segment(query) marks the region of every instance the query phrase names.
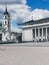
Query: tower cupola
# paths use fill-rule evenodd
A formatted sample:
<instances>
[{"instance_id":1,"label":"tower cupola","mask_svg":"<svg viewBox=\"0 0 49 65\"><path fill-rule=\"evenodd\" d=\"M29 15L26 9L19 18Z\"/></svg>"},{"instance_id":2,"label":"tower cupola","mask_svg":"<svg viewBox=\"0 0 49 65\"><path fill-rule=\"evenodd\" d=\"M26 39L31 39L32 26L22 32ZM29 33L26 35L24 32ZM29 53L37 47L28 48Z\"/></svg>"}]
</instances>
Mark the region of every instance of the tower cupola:
<instances>
[{"instance_id":1,"label":"tower cupola","mask_svg":"<svg viewBox=\"0 0 49 65\"><path fill-rule=\"evenodd\" d=\"M6 6L5 11L3 14L4 15L9 15L8 10L7 12L7 8Z\"/></svg>"}]
</instances>

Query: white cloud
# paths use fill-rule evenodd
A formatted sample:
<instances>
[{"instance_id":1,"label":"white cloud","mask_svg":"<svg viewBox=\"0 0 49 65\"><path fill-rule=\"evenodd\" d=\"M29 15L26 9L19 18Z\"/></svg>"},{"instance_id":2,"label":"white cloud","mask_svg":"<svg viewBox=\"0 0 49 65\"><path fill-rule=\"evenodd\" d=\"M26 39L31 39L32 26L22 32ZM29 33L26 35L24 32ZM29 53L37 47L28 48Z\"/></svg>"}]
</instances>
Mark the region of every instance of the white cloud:
<instances>
[{"instance_id":1,"label":"white cloud","mask_svg":"<svg viewBox=\"0 0 49 65\"><path fill-rule=\"evenodd\" d=\"M23 22L26 22L30 20L37 20L45 18L49 18L49 10L44 9L46 10L42 9L35 9L31 12L29 11L25 13L24 12L24 17Z\"/></svg>"},{"instance_id":2,"label":"white cloud","mask_svg":"<svg viewBox=\"0 0 49 65\"><path fill-rule=\"evenodd\" d=\"M19 28L14 26L11 24L11 32L15 32L22 33L22 29Z\"/></svg>"},{"instance_id":3,"label":"white cloud","mask_svg":"<svg viewBox=\"0 0 49 65\"><path fill-rule=\"evenodd\" d=\"M7 7L9 14L10 12L11 17L11 21L13 21L14 23L14 21L18 24L19 23L20 24L24 22L26 22L33 19L34 20L36 20L44 18L49 17L49 11L47 10L40 9L36 9L32 11L29 10L32 8L27 5L26 4L27 1L25 0L0 0L0 14L2 17L1 13L2 15L5 9L6 3L8 4ZM17 31L19 29L17 28L13 26L12 26L11 30L12 29L15 31ZM1 16L0 18L1 20ZM2 4L2 5L1 6L1 4ZM15 29L16 30L14 30L14 29Z\"/></svg>"},{"instance_id":4,"label":"white cloud","mask_svg":"<svg viewBox=\"0 0 49 65\"><path fill-rule=\"evenodd\" d=\"M18 23L22 23L25 19L25 17L27 14L28 12L29 14L29 8L31 8L27 5L26 4L26 0L0 0L0 14L3 14L3 13L5 9L7 3L7 7L9 14L10 12L11 17L11 21L15 21L18 25ZM15 31L18 30L18 27L16 30L16 27L13 26L13 30ZM2 13L1 12L2 10ZM1 19L1 18L0 17L0 19ZM11 27L11 29L12 29L12 28ZM15 30L14 29L15 28Z\"/></svg>"},{"instance_id":5,"label":"white cloud","mask_svg":"<svg viewBox=\"0 0 49 65\"><path fill-rule=\"evenodd\" d=\"M7 3L7 5L12 4L26 4L26 0L0 0L0 4L6 5Z\"/></svg>"},{"instance_id":6,"label":"white cloud","mask_svg":"<svg viewBox=\"0 0 49 65\"><path fill-rule=\"evenodd\" d=\"M30 15L30 9L29 11L30 7L26 5L21 5L23 4L19 5L21 4L16 4L14 5L7 5L8 12L9 12L11 16L11 20L13 20L17 22L15 23L21 23L25 21L26 20L26 16L27 18L29 13ZM4 5L0 5L0 11L2 11L2 15L5 9L5 6ZM18 22L19 18L21 18L21 21L19 21ZM0 14L1 14L1 13L0 12Z\"/></svg>"},{"instance_id":7,"label":"white cloud","mask_svg":"<svg viewBox=\"0 0 49 65\"><path fill-rule=\"evenodd\" d=\"M32 11L30 17L31 19L36 20L49 17L49 11L47 10L40 9L36 9Z\"/></svg>"},{"instance_id":8,"label":"white cloud","mask_svg":"<svg viewBox=\"0 0 49 65\"><path fill-rule=\"evenodd\" d=\"M25 9L23 10L23 9L22 10L20 9L20 10L17 10L19 12L19 14L17 13L17 17L15 15L16 19L19 23L26 22L33 19L33 20L39 20L40 19L46 18L49 17L49 11L48 10L43 10L43 9L36 9L31 12L28 9ZM20 19L22 19L22 22L20 22L21 20ZM21 18L19 19L19 18ZM17 19L18 19L18 20ZM19 20L20 20L20 21Z\"/></svg>"}]
</instances>

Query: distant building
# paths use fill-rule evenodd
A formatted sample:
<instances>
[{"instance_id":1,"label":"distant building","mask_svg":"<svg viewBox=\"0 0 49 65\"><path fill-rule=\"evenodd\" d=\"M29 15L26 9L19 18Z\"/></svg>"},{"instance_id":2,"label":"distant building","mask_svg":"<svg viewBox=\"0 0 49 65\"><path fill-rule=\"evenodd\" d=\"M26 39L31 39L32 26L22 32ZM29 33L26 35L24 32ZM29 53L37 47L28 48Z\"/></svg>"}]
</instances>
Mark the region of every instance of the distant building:
<instances>
[{"instance_id":1,"label":"distant building","mask_svg":"<svg viewBox=\"0 0 49 65\"><path fill-rule=\"evenodd\" d=\"M35 21L32 20L27 22L23 23L22 30L22 42L28 42L32 41L30 42L37 41L49 41L49 18L44 18L46 19L43 19Z\"/></svg>"},{"instance_id":2,"label":"distant building","mask_svg":"<svg viewBox=\"0 0 49 65\"><path fill-rule=\"evenodd\" d=\"M11 33L11 39L12 41L16 41L17 43L22 42L22 33L12 32Z\"/></svg>"}]
</instances>

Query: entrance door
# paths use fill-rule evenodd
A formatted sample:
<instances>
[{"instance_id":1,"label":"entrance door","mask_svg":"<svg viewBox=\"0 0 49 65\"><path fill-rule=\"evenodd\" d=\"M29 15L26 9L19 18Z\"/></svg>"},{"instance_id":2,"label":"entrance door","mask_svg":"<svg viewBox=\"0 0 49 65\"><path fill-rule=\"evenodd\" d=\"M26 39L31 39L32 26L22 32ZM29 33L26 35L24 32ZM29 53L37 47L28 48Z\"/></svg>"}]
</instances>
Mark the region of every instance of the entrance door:
<instances>
[{"instance_id":1,"label":"entrance door","mask_svg":"<svg viewBox=\"0 0 49 65\"><path fill-rule=\"evenodd\" d=\"M2 41L2 34L0 34L0 41Z\"/></svg>"}]
</instances>

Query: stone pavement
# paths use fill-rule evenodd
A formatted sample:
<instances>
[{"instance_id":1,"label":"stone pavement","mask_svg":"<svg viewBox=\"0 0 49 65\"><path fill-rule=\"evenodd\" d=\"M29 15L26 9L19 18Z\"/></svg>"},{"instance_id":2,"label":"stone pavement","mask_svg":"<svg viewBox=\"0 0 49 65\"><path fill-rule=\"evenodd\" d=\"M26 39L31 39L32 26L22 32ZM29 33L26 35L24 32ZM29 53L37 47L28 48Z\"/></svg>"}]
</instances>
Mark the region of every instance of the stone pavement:
<instances>
[{"instance_id":1,"label":"stone pavement","mask_svg":"<svg viewBox=\"0 0 49 65\"><path fill-rule=\"evenodd\" d=\"M32 43L27 43L21 44L23 43L19 44L1 44L0 47L0 65L49 65L49 46L48 47L46 46L44 47L43 45L41 48L41 45L39 47L38 45L34 46L33 47ZM49 45L49 42L45 44ZM41 42L40 45L41 44L42 44ZM33 42L33 44L34 44L34 43ZM38 43L38 44L39 44L40 43ZM45 43L43 43L43 44L44 44ZM24 44L25 44L25 45L24 46ZM32 45L29 45L30 44Z\"/></svg>"}]
</instances>

